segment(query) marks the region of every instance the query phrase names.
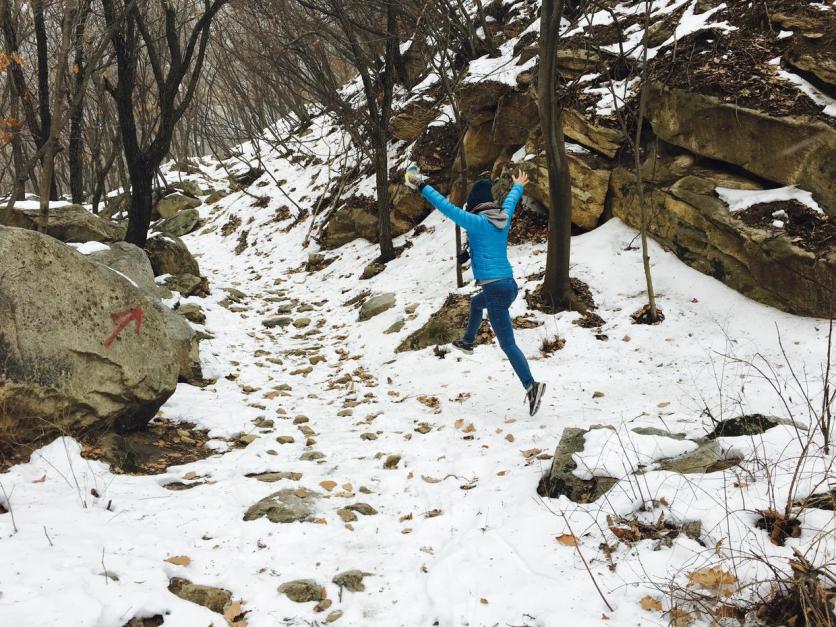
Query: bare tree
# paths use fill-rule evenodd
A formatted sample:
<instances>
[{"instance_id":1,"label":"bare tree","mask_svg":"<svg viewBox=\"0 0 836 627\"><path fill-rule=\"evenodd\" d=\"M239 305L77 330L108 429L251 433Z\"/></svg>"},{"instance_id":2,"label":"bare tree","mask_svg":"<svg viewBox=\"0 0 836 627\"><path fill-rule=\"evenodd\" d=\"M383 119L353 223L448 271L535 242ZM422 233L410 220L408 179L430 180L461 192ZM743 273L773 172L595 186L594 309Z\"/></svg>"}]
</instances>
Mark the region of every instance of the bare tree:
<instances>
[{"instance_id":1,"label":"bare tree","mask_svg":"<svg viewBox=\"0 0 836 627\"><path fill-rule=\"evenodd\" d=\"M579 309L579 304L570 284L569 275L572 203L571 184L562 123L562 107L557 96L559 77L557 65L557 54L560 38L560 24L564 9L564 0L543 0L541 8L540 39L540 58L538 84L538 101L543 139L545 143L550 192L549 229L546 269L542 291L544 300L550 306L559 309Z\"/></svg>"},{"instance_id":2,"label":"bare tree","mask_svg":"<svg viewBox=\"0 0 836 627\"><path fill-rule=\"evenodd\" d=\"M155 173L169 152L175 128L187 110L194 96L204 63L211 25L217 14L230 0L202 0L202 11L192 20L193 3L161 3L159 10L144 3L132 3L125 0L100 0L115 55L118 73L115 84L106 78L105 86L115 100L120 126L122 144L130 178L132 196L126 240L140 247L145 247L152 211L152 192ZM140 59L150 67L153 89L150 93L140 82ZM153 120L145 120L146 113L153 116ZM143 105L152 104L153 112Z\"/></svg>"},{"instance_id":3,"label":"bare tree","mask_svg":"<svg viewBox=\"0 0 836 627\"><path fill-rule=\"evenodd\" d=\"M284 20L296 24L296 29L284 28L281 34L285 39L285 53L279 62L292 83L289 89L320 104L335 116L351 137L356 149L372 163L375 175L380 253L379 262L384 263L394 258L395 254L391 232L391 200L389 191L388 124L392 109L399 51L398 22L400 3L390 0L295 0L272 8L283 11ZM345 89L344 73L339 71L340 61L347 63L359 82L356 90Z\"/></svg>"}]
</instances>

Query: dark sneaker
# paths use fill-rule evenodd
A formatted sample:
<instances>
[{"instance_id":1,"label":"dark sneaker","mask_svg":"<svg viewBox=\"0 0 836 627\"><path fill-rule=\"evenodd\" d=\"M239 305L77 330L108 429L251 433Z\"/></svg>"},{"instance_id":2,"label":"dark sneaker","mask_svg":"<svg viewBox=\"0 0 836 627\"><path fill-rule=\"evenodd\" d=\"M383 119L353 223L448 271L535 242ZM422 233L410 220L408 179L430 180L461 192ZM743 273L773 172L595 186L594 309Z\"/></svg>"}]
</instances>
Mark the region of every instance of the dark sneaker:
<instances>
[{"instance_id":1,"label":"dark sneaker","mask_svg":"<svg viewBox=\"0 0 836 627\"><path fill-rule=\"evenodd\" d=\"M475 344L466 342L463 340L454 340L452 343L453 346L459 350L471 356L474 352Z\"/></svg>"},{"instance_id":2,"label":"dark sneaker","mask_svg":"<svg viewBox=\"0 0 836 627\"><path fill-rule=\"evenodd\" d=\"M530 409L530 416L534 416L539 409L543 394L544 394L546 387L545 383L534 382L528 389L526 395L526 400L528 401Z\"/></svg>"}]
</instances>

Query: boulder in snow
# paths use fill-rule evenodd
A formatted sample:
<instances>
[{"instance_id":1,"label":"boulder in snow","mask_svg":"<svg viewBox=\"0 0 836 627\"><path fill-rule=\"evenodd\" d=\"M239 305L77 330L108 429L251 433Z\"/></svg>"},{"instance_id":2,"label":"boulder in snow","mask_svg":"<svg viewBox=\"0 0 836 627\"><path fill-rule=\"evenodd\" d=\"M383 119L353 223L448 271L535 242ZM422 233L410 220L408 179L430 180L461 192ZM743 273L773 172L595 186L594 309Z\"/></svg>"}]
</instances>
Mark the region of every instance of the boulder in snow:
<instances>
[{"instance_id":1,"label":"boulder in snow","mask_svg":"<svg viewBox=\"0 0 836 627\"><path fill-rule=\"evenodd\" d=\"M76 434L98 430L132 430L144 427L175 389L180 371L178 352L170 330L165 308L151 299L128 278L41 234L24 230L0 227L0 258L4 259L4 272L0 273L0 407L0 432L14 437L0 440L19 442L34 441L52 433Z\"/></svg>"},{"instance_id":2,"label":"boulder in snow","mask_svg":"<svg viewBox=\"0 0 836 627\"><path fill-rule=\"evenodd\" d=\"M117 241L124 238L124 229L93 214L80 205L67 204L61 205L53 203L49 211L49 220L47 230L47 234L63 242L87 242L91 241L108 242ZM9 213L0 210L1 225L37 231L40 218L40 211L36 201L28 201L16 204Z\"/></svg>"}]
</instances>

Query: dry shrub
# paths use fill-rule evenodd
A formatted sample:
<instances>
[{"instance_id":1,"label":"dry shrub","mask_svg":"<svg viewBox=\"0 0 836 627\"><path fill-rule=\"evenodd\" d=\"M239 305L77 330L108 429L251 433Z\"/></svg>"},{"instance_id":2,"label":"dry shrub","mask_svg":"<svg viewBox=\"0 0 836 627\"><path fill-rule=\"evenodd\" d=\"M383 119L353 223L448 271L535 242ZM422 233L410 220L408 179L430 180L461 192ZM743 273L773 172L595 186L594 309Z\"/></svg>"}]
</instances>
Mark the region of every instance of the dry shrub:
<instances>
[{"instance_id":1,"label":"dry shrub","mask_svg":"<svg viewBox=\"0 0 836 627\"><path fill-rule=\"evenodd\" d=\"M564 348L566 343L565 339L558 336L553 337L555 338L544 338L541 345L540 350L541 354L546 358L555 352Z\"/></svg>"}]
</instances>

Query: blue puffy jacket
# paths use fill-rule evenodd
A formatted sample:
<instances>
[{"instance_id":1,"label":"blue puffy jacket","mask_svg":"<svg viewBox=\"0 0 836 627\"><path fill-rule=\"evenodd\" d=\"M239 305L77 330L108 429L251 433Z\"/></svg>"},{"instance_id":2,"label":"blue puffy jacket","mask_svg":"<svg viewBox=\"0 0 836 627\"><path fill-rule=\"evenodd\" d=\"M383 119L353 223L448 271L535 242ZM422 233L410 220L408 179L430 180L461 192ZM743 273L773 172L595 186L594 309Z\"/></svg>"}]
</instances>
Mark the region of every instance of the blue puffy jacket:
<instances>
[{"instance_id":1,"label":"blue puffy jacket","mask_svg":"<svg viewBox=\"0 0 836 627\"><path fill-rule=\"evenodd\" d=\"M512 188L503 202L502 207L508 215L508 222L503 229L497 228L483 215L469 213L454 205L445 197L429 185L425 185L422 190L422 196L435 208L467 231L471 250L473 274L476 280L484 280L513 278L513 271L507 256L507 242L513 216L518 203L523 194L524 187L517 182Z\"/></svg>"}]
</instances>

